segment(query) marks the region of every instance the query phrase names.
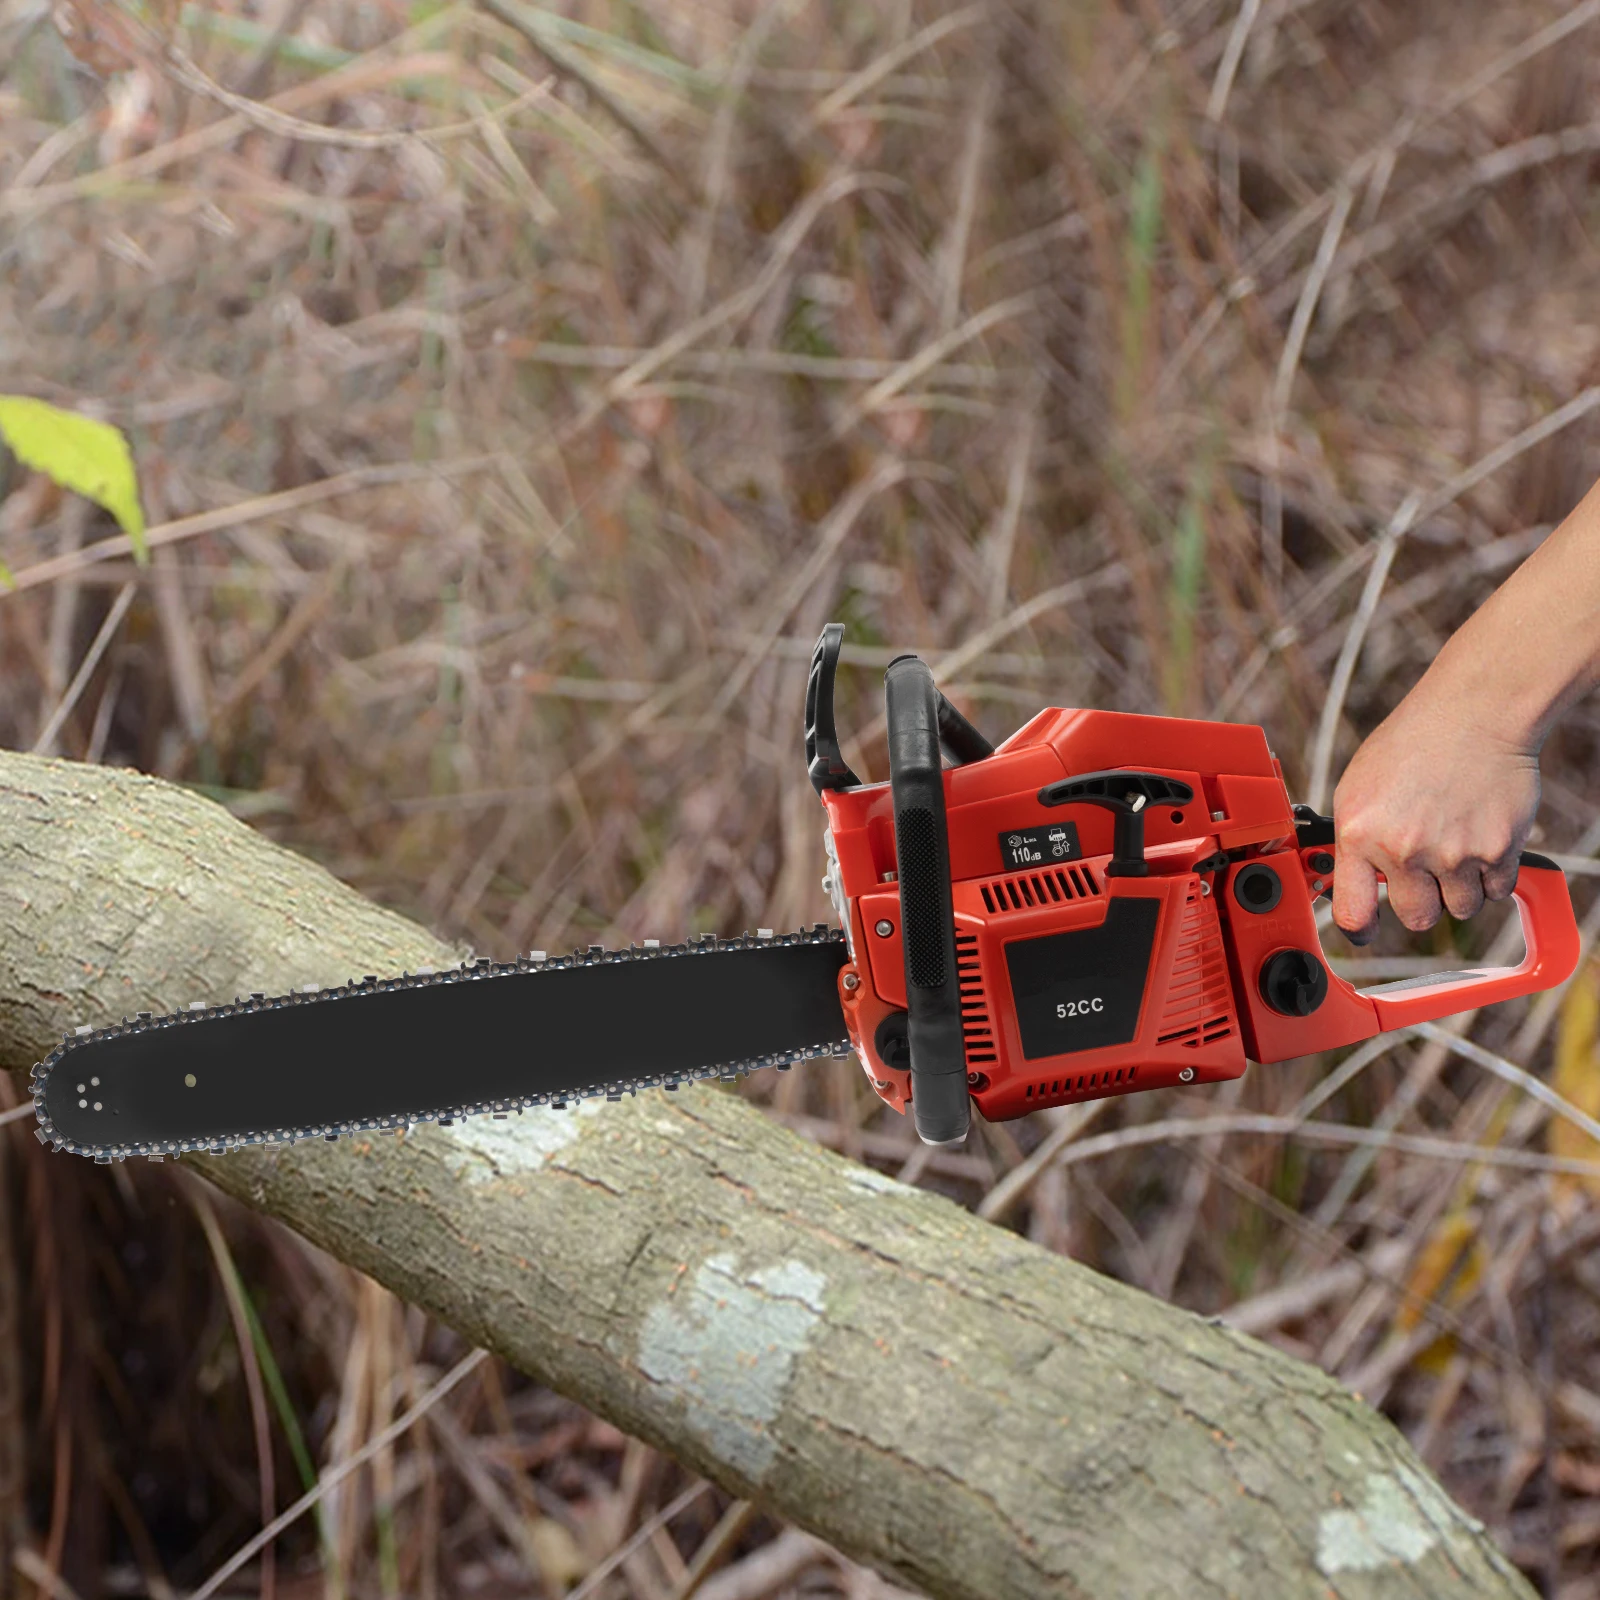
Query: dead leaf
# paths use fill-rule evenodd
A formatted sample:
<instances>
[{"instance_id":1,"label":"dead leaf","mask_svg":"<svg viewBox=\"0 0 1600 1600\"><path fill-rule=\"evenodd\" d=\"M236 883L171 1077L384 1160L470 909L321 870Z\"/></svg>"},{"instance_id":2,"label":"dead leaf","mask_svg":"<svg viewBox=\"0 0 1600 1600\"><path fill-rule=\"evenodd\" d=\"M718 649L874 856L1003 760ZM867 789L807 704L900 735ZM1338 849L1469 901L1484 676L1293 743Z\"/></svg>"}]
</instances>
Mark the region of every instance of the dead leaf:
<instances>
[{"instance_id":1,"label":"dead leaf","mask_svg":"<svg viewBox=\"0 0 1600 1600\"><path fill-rule=\"evenodd\" d=\"M1600 969L1592 959L1579 970L1563 999L1554 1050L1553 1089L1590 1117L1600 1116L1600 1004ZM1548 1125L1547 1148L1551 1154L1565 1158L1600 1162L1600 1144L1565 1118L1552 1117ZM1600 1194L1600 1177L1558 1173L1553 1181L1558 1192Z\"/></svg>"}]
</instances>

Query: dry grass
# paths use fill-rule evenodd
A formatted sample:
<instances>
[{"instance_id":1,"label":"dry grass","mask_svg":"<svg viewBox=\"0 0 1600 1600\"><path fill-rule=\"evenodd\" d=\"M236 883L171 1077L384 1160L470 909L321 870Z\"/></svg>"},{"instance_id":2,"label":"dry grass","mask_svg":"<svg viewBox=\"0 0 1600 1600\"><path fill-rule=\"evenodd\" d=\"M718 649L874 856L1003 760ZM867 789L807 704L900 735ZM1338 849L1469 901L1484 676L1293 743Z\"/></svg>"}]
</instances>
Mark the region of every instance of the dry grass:
<instances>
[{"instance_id":1,"label":"dry grass","mask_svg":"<svg viewBox=\"0 0 1600 1600\"><path fill-rule=\"evenodd\" d=\"M1318 0L979 0L412 3L287 0L235 10L151 3L141 29L99 0L72 0L75 56L34 0L0 4L0 387L102 411L133 435L160 555L141 571L103 524L16 473L0 484L0 554L22 589L0 600L0 739L191 781L368 893L490 953L821 920L819 814L798 753L805 658L823 620L849 624L840 709L856 770L884 777L879 669L912 647L991 737L1053 702L1261 722L1302 798L1326 806L1340 766L1447 637L1599 473L1600 314L1595 311L1597 4ZM287 1507L310 1475L361 1462L276 1542L275 1594L577 1594L662 1600L699 1596L883 1593L871 1577L707 1490L665 1521L683 1472L513 1374L483 1363L403 1435L391 1424L465 1353L447 1334L276 1230L224 1207L212 1224L180 1174L43 1161L29 1139L13 1164L29 1476L22 1567L97 1594L195 1586L262 1525L263 1499ZM748 1091L798 1127L1121 1277L1247 1327L1333 1370L1387 1410L1549 1595L1600 1596L1600 1333L1589 1192L1540 1168L1552 1118L1481 1055L1547 1072L1563 1015L1552 996L1360 1052L1253 1071L1237 1090L1044 1113L931 1156L849 1070L791 1074ZM1598 849L1592 708L1577 707L1546 749L1542 847L1584 857ZM1361 971L1497 946L1501 912L1415 940L1391 923ZM1572 879L1589 936L1600 904Z\"/></svg>"}]
</instances>

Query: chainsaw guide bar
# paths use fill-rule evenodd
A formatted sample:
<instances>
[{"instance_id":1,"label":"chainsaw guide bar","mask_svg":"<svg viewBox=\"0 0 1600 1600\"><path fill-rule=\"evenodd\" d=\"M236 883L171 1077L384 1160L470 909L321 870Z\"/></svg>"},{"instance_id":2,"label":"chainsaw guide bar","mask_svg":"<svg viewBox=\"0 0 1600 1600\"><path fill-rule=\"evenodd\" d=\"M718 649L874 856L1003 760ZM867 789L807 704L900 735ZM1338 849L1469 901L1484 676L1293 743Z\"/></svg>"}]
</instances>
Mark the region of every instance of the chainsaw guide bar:
<instances>
[{"instance_id":1,"label":"chainsaw guide bar","mask_svg":"<svg viewBox=\"0 0 1600 1600\"><path fill-rule=\"evenodd\" d=\"M563 957L492 962L249 999L76 1031L32 1070L39 1142L102 1161L338 1137L361 1130L400 1132L419 1122L550 1107L707 1078L733 1079L758 1068L851 1053L836 983L848 957L843 932L819 922L810 931L609 950L595 945Z\"/></svg>"}]
</instances>

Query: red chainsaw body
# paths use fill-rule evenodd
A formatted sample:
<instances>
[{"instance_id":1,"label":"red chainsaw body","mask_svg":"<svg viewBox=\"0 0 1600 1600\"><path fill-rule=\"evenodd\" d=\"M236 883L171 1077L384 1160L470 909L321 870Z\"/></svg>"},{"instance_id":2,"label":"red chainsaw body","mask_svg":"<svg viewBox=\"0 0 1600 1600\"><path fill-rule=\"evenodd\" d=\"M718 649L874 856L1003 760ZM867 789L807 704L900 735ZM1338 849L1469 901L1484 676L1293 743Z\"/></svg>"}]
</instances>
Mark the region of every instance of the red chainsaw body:
<instances>
[{"instance_id":1,"label":"red chainsaw body","mask_svg":"<svg viewBox=\"0 0 1600 1600\"><path fill-rule=\"evenodd\" d=\"M1282 1015L1262 995L1262 968L1281 950L1321 953L1313 909L1318 894L1331 892L1330 845L1301 849L1283 773L1259 726L1053 707L1043 710L984 759L943 771L964 1043L972 1098L989 1121L1012 1118L1034 1109L1133 1091L1237 1078L1247 1067L1347 1045L1389 1028L1557 982L1577 956L1576 931L1546 944L1535 973L1527 964L1381 998L1328 973L1326 994L1310 1015ZM891 786L886 782L822 793L838 867L836 897L846 911L851 961L840 973L840 997L853 1045L878 1095L904 1112L911 1075L880 1060L873 1040L880 1021L907 1004ZM1183 807L1150 807L1143 816L1147 876L1107 876L1115 819L1095 804L1041 804L1039 791L1064 777L1131 765L1187 783L1195 798ZM1523 879L1551 879L1572 922L1561 874L1524 872ZM1459 987L1472 995L1452 1008L1448 991Z\"/></svg>"}]
</instances>

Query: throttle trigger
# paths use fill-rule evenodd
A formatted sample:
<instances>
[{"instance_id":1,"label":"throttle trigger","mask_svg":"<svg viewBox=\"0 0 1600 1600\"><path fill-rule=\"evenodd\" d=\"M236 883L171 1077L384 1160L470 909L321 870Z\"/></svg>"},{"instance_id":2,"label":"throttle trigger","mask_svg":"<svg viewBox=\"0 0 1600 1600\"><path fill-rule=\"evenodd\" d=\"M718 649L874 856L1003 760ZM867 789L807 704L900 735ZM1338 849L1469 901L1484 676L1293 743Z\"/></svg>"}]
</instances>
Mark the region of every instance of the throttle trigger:
<instances>
[{"instance_id":1,"label":"throttle trigger","mask_svg":"<svg viewBox=\"0 0 1600 1600\"><path fill-rule=\"evenodd\" d=\"M1334 819L1330 816L1322 816L1309 805L1301 803L1293 805L1292 811L1295 818L1298 847L1302 849L1331 846L1335 843Z\"/></svg>"}]
</instances>

